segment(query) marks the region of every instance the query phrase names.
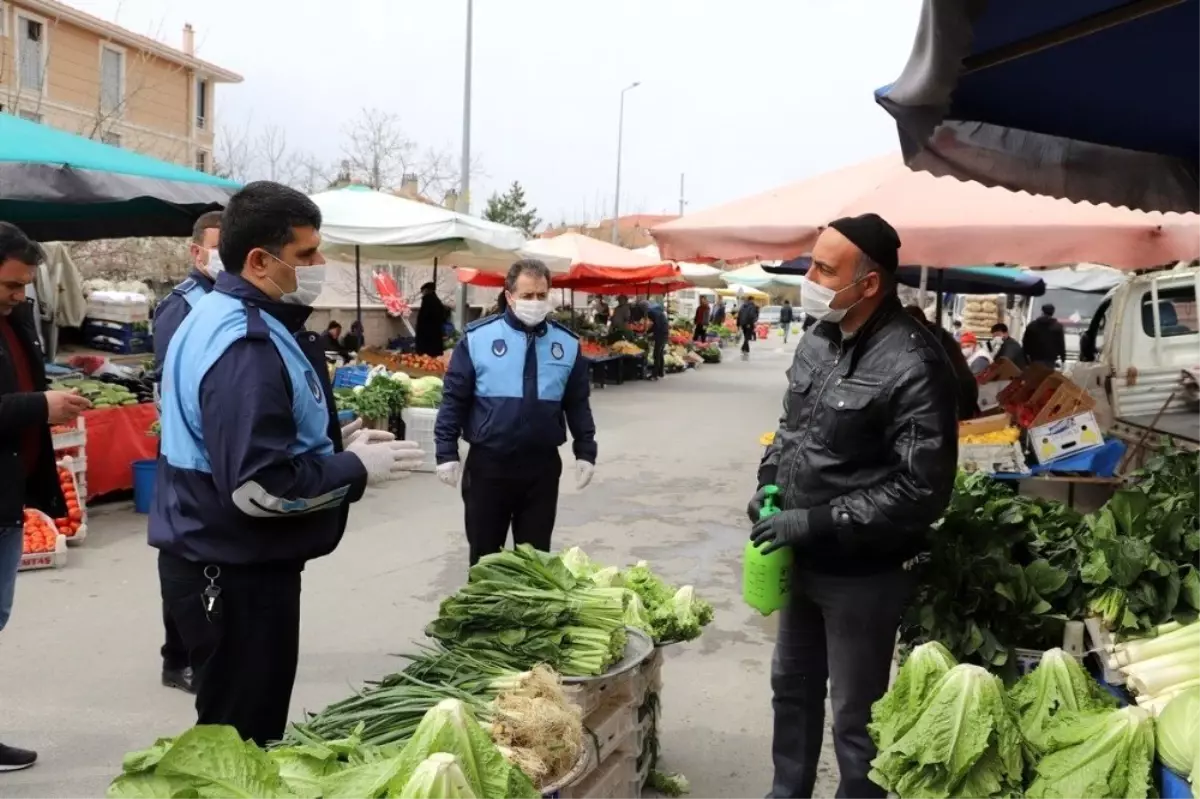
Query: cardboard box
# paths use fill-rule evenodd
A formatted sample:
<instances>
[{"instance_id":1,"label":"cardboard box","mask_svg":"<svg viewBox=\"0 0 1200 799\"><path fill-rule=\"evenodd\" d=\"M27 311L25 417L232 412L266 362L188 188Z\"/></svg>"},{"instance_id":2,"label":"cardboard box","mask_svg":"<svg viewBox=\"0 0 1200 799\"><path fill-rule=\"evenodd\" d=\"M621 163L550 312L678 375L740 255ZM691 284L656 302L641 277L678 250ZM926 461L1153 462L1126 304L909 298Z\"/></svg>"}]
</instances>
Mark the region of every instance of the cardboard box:
<instances>
[{"instance_id":1,"label":"cardboard box","mask_svg":"<svg viewBox=\"0 0 1200 799\"><path fill-rule=\"evenodd\" d=\"M1056 420L1030 429L1029 434L1030 447L1039 464L1044 464L1065 456L1100 447L1105 442L1094 414L1091 410L1065 418Z\"/></svg>"},{"instance_id":2,"label":"cardboard box","mask_svg":"<svg viewBox=\"0 0 1200 799\"><path fill-rule=\"evenodd\" d=\"M1011 422L1007 414L995 414L962 421L959 424L958 436L961 438L968 435L980 435L1005 429L1010 426Z\"/></svg>"}]
</instances>

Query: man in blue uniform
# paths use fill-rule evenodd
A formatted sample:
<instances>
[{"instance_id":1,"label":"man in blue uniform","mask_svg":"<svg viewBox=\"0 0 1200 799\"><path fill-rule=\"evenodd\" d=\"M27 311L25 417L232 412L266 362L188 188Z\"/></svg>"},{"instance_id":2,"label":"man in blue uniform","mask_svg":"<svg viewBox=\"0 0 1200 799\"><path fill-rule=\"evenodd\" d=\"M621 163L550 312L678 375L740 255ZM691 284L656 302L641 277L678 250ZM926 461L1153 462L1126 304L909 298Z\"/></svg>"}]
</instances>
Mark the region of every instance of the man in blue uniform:
<instances>
[{"instance_id":1,"label":"man in blue uniform","mask_svg":"<svg viewBox=\"0 0 1200 799\"><path fill-rule=\"evenodd\" d=\"M419 465L422 454L413 444L360 436L344 446L318 335L302 329L324 281L317 208L303 193L266 181L248 184L230 200L221 221L220 258L226 269L179 327L168 348L162 376L162 450L149 526L150 545L158 547L161 594L186 646L195 675L199 724L229 724L260 745L279 738L285 729L298 656L301 574L307 560L328 554L337 546L345 528L349 504L362 497L366 485L399 477Z\"/></svg>"},{"instance_id":2,"label":"man in blue uniform","mask_svg":"<svg viewBox=\"0 0 1200 799\"><path fill-rule=\"evenodd\" d=\"M160 376L169 343L179 326L199 300L212 290L214 282L221 269L218 251L221 213L217 211L203 214L196 220L189 248L189 256L193 266L188 275L157 307L154 314L154 336L155 374ZM164 686L176 688L189 693L193 692L193 671L188 662L187 651L165 603L162 610L166 638L160 652L163 661L161 681Z\"/></svg>"},{"instance_id":3,"label":"man in blue uniform","mask_svg":"<svg viewBox=\"0 0 1200 799\"><path fill-rule=\"evenodd\" d=\"M549 312L550 272L541 261L523 260L513 264L506 278L506 311L471 324L455 348L444 381L443 402L438 413L435 430L439 479L454 488L461 478L471 565L504 547L511 524L515 544L528 543L541 550L549 550L555 519L562 464L558 451L570 429L576 461L576 485L582 491L592 480L597 452L595 428L589 402L589 370L574 333L546 318ZM459 437L471 444L465 468L459 466Z\"/></svg>"}]
</instances>

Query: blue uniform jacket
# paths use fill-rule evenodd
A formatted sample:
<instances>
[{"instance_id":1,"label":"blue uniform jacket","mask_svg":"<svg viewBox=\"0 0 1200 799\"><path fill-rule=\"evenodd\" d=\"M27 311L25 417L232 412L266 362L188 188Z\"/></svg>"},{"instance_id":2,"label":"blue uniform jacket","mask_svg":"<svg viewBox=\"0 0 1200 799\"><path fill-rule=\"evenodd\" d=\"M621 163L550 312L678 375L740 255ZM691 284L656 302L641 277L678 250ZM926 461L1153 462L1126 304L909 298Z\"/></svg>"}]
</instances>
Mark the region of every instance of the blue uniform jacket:
<instances>
[{"instance_id":1,"label":"blue uniform jacket","mask_svg":"<svg viewBox=\"0 0 1200 799\"><path fill-rule=\"evenodd\" d=\"M150 545L192 562L226 564L297 564L332 552L344 532L349 504L363 496L367 473L357 457L343 451L331 385L317 335L302 329L311 311L305 307L275 302L237 275L221 273L214 291L204 297L179 327L168 349L163 374L162 452L149 524Z\"/></svg>"},{"instance_id":2,"label":"blue uniform jacket","mask_svg":"<svg viewBox=\"0 0 1200 799\"><path fill-rule=\"evenodd\" d=\"M589 403L590 385L588 363L581 355L577 336L554 322L545 322L530 330L508 310L502 315L493 315L469 325L454 350L444 381L443 400L437 416L435 432L438 464L459 460L458 442L460 437L473 446L501 456L554 451L565 442L568 426L572 435L575 459L596 463L595 425Z\"/></svg>"},{"instance_id":3,"label":"blue uniform jacket","mask_svg":"<svg viewBox=\"0 0 1200 799\"><path fill-rule=\"evenodd\" d=\"M190 312L194 304L213 289L213 280L194 268L189 274L188 278L175 287L156 307L153 318L154 374L160 376L170 341L180 325Z\"/></svg>"}]
</instances>

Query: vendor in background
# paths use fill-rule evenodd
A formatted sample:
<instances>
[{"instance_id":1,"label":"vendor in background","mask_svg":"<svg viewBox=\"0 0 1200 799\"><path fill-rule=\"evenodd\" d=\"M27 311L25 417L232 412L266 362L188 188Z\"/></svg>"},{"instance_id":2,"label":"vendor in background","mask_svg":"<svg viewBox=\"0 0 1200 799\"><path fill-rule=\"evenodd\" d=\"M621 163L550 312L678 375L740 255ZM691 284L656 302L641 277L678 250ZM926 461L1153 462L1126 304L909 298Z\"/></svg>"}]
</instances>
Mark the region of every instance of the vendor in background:
<instances>
[{"instance_id":1,"label":"vendor in background","mask_svg":"<svg viewBox=\"0 0 1200 799\"><path fill-rule=\"evenodd\" d=\"M781 308L779 319L783 334L783 340L786 345L788 341L791 327L794 320L794 311L789 299L785 299Z\"/></svg>"},{"instance_id":2,"label":"vendor in background","mask_svg":"<svg viewBox=\"0 0 1200 799\"><path fill-rule=\"evenodd\" d=\"M665 350L669 334L670 322L661 303L642 300L638 305L651 325L648 332L652 342L652 379L656 380L665 376Z\"/></svg>"},{"instance_id":3,"label":"vendor in background","mask_svg":"<svg viewBox=\"0 0 1200 799\"><path fill-rule=\"evenodd\" d=\"M555 522L562 465L559 450L570 430L576 462L576 487L581 490L591 482L597 454L595 426L589 402L590 382L588 362L581 354L577 335L547 317L549 313L550 272L542 261L530 259L515 262L507 274L508 311L502 316L491 316L468 325L464 336L455 346L444 381L443 401L436 419L437 477L452 489L461 481L470 563L504 548L511 525L514 546L526 543L542 551L549 551ZM471 445L465 466L460 465L459 438Z\"/></svg>"},{"instance_id":4,"label":"vendor in background","mask_svg":"<svg viewBox=\"0 0 1200 799\"><path fill-rule=\"evenodd\" d=\"M437 295L435 282L428 282L421 286L421 303L418 311L415 329L415 349L417 354L439 357L443 354L444 327L447 319L447 308Z\"/></svg>"},{"instance_id":5,"label":"vendor in background","mask_svg":"<svg viewBox=\"0 0 1200 799\"><path fill-rule=\"evenodd\" d=\"M723 326L727 314L724 299L719 296L716 299L714 308L711 314L709 325Z\"/></svg>"},{"instance_id":6,"label":"vendor in background","mask_svg":"<svg viewBox=\"0 0 1200 799\"><path fill-rule=\"evenodd\" d=\"M1025 369L1028 364L1024 351L1019 343L1010 337L1007 325L1003 323L996 323L991 329L992 338L990 345L991 352L994 359L1005 358L1011 361L1020 369Z\"/></svg>"},{"instance_id":7,"label":"vendor in background","mask_svg":"<svg viewBox=\"0 0 1200 799\"><path fill-rule=\"evenodd\" d=\"M753 527L752 539L765 553L788 546L794 559L790 595L781 615L771 670L774 716L772 797L812 797L822 753L827 698L833 711L832 735L840 779L837 797L884 797L887 793L868 778L876 749L868 732L872 704L886 693L901 614L918 580L906 566L926 549L928 528L943 514L952 494L957 464L956 390L939 345L928 329L903 311L895 289L901 239L891 225L874 213L831 221L816 240L802 293L802 311L819 321L798 343L784 396L780 426L759 467L757 491L746 510ZM760 519L768 485L778 485L782 512Z\"/></svg>"},{"instance_id":8,"label":"vendor in background","mask_svg":"<svg viewBox=\"0 0 1200 799\"><path fill-rule=\"evenodd\" d=\"M980 345L976 335L970 331L966 331L962 334L959 344L961 353L972 374L977 376L983 372L991 365L993 358L987 347Z\"/></svg>"},{"instance_id":9,"label":"vendor in background","mask_svg":"<svg viewBox=\"0 0 1200 799\"><path fill-rule=\"evenodd\" d=\"M737 324L743 336L741 351L743 360L749 360L750 352L750 343L755 337L755 328L759 315L758 305L749 299L743 299L737 313Z\"/></svg>"},{"instance_id":10,"label":"vendor in background","mask_svg":"<svg viewBox=\"0 0 1200 799\"><path fill-rule=\"evenodd\" d=\"M1042 307L1043 315L1028 324L1023 337L1023 345L1024 353L1031 363L1040 363L1053 368L1059 363L1066 364L1065 330L1056 317L1056 307L1048 303Z\"/></svg>"},{"instance_id":11,"label":"vendor in background","mask_svg":"<svg viewBox=\"0 0 1200 799\"><path fill-rule=\"evenodd\" d=\"M17 574L24 549L24 508L35 508L56 519L67 516L68 508L60 486L49 425L70 424L92 403L75 393L49 390L31 302L26 297L26 290L36 279L37 269L44 258L43 250L14 225L0 220L0 473L5 479L0 482L0 631L6 626L12 610ZM38 760L35 752L0 744L0 771L14 771L30 767ZM0 648L7 657L13 654L12 648ZM9 684L5 691L16 689L16 685Z\"/></svg>"},{"instance_id":12,"label":"vendor in background","mask_svg":"<svg viewBox=\"0 0 1200 799\"><path fill-rule=\"evenodd\" d=\"M188 650L195 673L197 724L231 724L242 738L263 746L282 737L287 721L299 650L301 579L307 561L332 553L346 528L349 504L361 498L366 486L405 476L424 459L416 444L394 441L388 433L339 427L332 388L317 335L303 329L324 283L324 260L319 251L321 213L303 193L270 181L250 182L230 199L222 217L221 255L226 271L181 325L169 347L163 371L162 448L149 524L149 543L157 549L161 594Z\"/></svg>"},{"instance_id":13,"label":"vendor in background","mask_svg":"<svg viewBox=\"0 0 1200 799\"><path fill-rule=\"evenodd\" d=\"M320 337L320 345L326 354L335 354L341 358L343 362L348 362L352 356L352 352L344 347L341 340L342 330L341 324L335 320L331 320L328 325L325 332Z\"/></svg>"},{"instance_id":14,"label":"vendor in background","mask_svg":"<svg viewBox=\"0 0 1200 799\"><path fill-rule=\"evenodd\" d=\"M361 322L357 320L351 323L350 333L346 334L341 340L341 349L353 355L357 353L365 344L364 328Z\"/></svg>"},{"instance_id":15,"label":"vendor in background","mask_svg":"<svg viewBox=\"0 0 1200 799\"><path fill-rule=\"evenodd\" d=\"M694 331L693 340L703 343L707 341L707 325L709 324L710 312L710 307L706 296L701 296L699 300L699 304L693 320L694 324Z\"/></svg>"},{"instance_id":16,"label":"vendor in background","mask_svg":"<svg viewBox=\"0 0 1200 799\"><path fill-rule=\"evenodd\" d=\"M612 313L611 326L611 330L627 330L631 322L631 309L628 296L620 294L617 298L617 304Z\"/></svg>"},{"instance_id":17,"label":"vendor in background","mask_svg":"<svg viewBox=\"0 0 1200 799\"><path fill-rule=\"evenodd\" d=\"M978 405L979 387L960 346L951 333L939 325L929 321L921 306L913 304L905 307L905 311L916 320L923 324L937 339L953 372L958 390L958 419L963 420L975 417L979 411Z\"/></svg>"},{"instance_id":18,"label":"vendor in background","mask_svg":"<svg viewBox=\"0 0 1200 799\"><path fill-rule=\"evenodd\" d=\"M153 322L154 370L156 391L161 384L161 374L169 345L179 327L199 301L211 291L218 276L223 270L218 250L220 238L221 212L209 212L200 216L195 222L188 248L191 267L188 277L176 287L155 309ZM194 694L193 671L190 665L187 650L165 603L162 612L166 640L161 648L162 664L161 681L164 686Z\"/></svg>"},{"instance_id":19,"label":"vendor in background","mask_svg":"<svg viewBox=\"0 0 1200 799\"><path fill-rule=\"evenodd\" d=\"M609 320L610 312L608 304L604 297L600 295L596 295L592 301L593 323L602 327L606 325Z\"/></svg>"}]
</instances>

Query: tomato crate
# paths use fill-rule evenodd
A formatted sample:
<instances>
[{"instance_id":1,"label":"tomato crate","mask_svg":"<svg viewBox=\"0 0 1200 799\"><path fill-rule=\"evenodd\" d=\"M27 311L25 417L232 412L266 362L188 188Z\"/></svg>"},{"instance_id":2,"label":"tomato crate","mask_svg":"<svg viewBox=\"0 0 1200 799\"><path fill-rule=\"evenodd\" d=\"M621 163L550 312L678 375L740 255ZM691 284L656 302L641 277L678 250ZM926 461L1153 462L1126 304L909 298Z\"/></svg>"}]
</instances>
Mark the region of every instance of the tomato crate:
<instances>
[{"instance_id":1,"label":"tomato crate","mask_svg":"<svg viewBox=\"0 0 1200 799\"><path fill-rule=\"evenodd\" d=\"M66 565L68 556L66 538L59 534L54 551L45 552L23 553L19 565L19 571L55 568L61 568Z\"/></svg>"},{"instance_id":2,"label":"tomato crate","mask_svg":"<svg viewBox=\"0 0 1200 799\"><path fill-rule=\"evenodd\" d=\"M60 432L55 432L52 428L52 441L53 449L57 452L69 449L86 447L86 430L84 417L79 416L74 424L60 427Z\"/></svg>"}]
</instances>

